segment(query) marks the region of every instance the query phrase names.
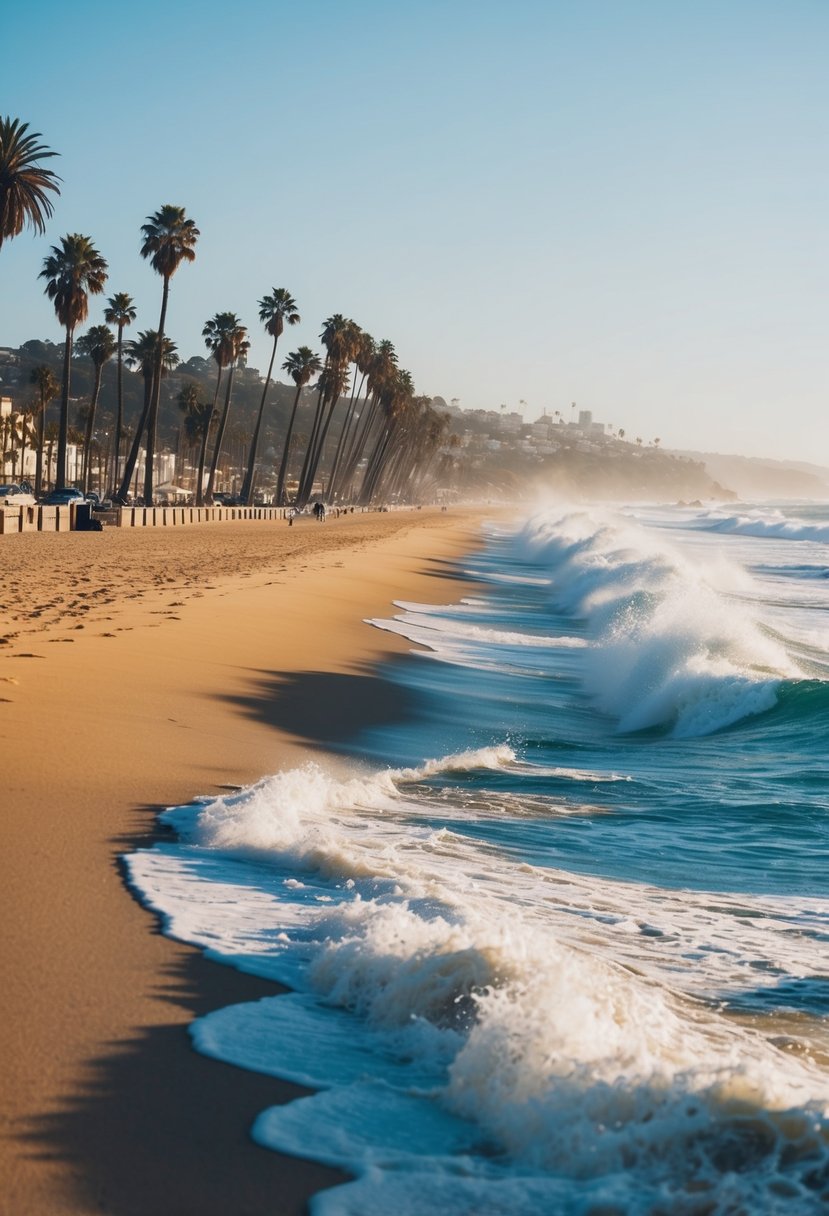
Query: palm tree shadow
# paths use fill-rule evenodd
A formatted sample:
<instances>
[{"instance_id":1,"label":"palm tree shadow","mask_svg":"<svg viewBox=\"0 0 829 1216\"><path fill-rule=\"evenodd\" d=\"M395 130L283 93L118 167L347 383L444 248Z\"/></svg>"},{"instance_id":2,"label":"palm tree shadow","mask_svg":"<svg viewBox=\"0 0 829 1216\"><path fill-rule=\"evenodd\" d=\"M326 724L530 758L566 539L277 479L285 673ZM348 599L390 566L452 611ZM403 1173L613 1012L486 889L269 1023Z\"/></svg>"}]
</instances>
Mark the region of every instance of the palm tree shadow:
<instances>
[{"instance_id":1,"label":"palm tree shadow","mask_svg":"<svg viewBox=\"0 0 829 1216\"><path fill-rule=\"evenodd\" d=\"M169 961L150 995L179 1011L175 1017L141 1029L128 1038L106 1044L98 1055L85 1063L81 1075L55 1108L31 1117L16 1134L23 1154L61 1165L62 1198L71 1210L105 1212L116 1216L229 1216L271 1216L275 1212L301 1216L316 1191L347 1181L346 1175L318 1164L284 1156L256 1145L248 1135L254 1119L263 1109L291 1101L310 1092L302 1087L203 1056L192 1048L187 1023L215 1009L280 995L283 987L206 958L199 949L171 941ZM130 830L113 840L113 864L129 886L123 854L173 838L173 830L157 822L161 806L136 806ZM147 911L148 928L157 935L163 933L158 916Z\"/></svg>"},{"instance_id":2,"label":"palm tree shadow","mask_svg":"<svg viewBox=\"0 0 829 1216\"><path fill-rule=\"evenodd\" d=\"M347 1180L339 1172L259 1148L248 1136L255 1115L268 1107L288 1102L309 1092L298 1086L201 1056L192 1049L185 1024L152 1025L128 1040L112 1043L87 1064L83 1080L59 1109L33 1117L22 1135L28 1154L63 1165L67 1198L78 1211L104 1211L114 1216L226 1216L231 1213L265 1216L277 1212L300 1216L313 1192ZM179 946L155 995L196 1017L216 1008L277 994L277 986L205 960L197 950Z\"/></svg>"},{"instance_id":3,"label":"palm tree shadow","mask_svg":"<svg viewBox=\"0 0 829 1216\"><path fill-rule=\"evenodd\" d=\"M307 1089L203 1056L193 1050L185 1022L219 1008L279 994L279 986L205 958L200 950L177 943L154 996L186 1013L186 1017L143 1027L129 1038L108 1044L86 1064L81 1079L55 1109L34 1116L18 1134L26 1153L60 1165L66 1200L78 1210L108 1212L112 1216L272 1216L300 1216L314 1192L349 1180L338 1171L262 1149L249 1138L251 1123L262 1110L303 1096ZM366 667L348 673L259 671L252 674L249 693L223 698L243 714L321 749L344 748L366 728L408 719L415 710L416 694ZM158 822L159 806L136 807L129 830L113 840L113 863L129 886L122 855L173 838L172 830ZM149 913L153 933L163 932L157 916Z\"/></svg>"},{"instance_id":4,"label":"palm tree shadow","mask_svg":"<svg viewBox=\"0 0 829 1216\"><path fill-rule=\"evenodd\" d=\"M365 667L354 673L335 673L320 671L306 671L295 673L260 671L253 675L249 694L227 695L222 699L249 718L268 725L320 749L343 748L357 739L362 731L405 721L415 715L420 700L414 691Z\"/></svg>"}]
</instances>

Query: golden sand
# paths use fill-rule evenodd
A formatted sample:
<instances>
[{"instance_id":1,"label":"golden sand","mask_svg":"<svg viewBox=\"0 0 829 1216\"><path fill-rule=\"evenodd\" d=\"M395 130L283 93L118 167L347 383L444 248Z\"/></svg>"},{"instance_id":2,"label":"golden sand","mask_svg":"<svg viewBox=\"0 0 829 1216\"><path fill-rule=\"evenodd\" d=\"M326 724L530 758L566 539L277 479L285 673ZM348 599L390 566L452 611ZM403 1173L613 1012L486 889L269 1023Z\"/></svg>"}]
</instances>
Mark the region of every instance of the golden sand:
<instances>
[{"instance_id":1,"label":"golden sand","mask_svg":"<svg viewBox=\"0 0 829 1216\"><path fill-rule=\"evenodd\" d=\"M455 510L345 516L326 521L228 523L177 528L0 537L0 736L2 740L2 983L0 987L0 1054L3 1064L0 1211L19 1216L107 1213L122 1216L274 1216L301 1212L310 1193L338 1179L332 1171L256 1148L247 1134L257 1112L298 1092L296 1087L202 1058L191 1050L186 1027L194 1017L212 1008L274 992L274 987L203 959L200 953L162 937L154 917L131 897L124 884L118 855L149 841L157 810L300 763L365 723L403 713L392 687L375 674L374 665L388 651L408 644L364 624L362 618L390 613L393 598L446 602L460 595L450 559L475 544L479 515Z\"/></svg>"}]
</instances>

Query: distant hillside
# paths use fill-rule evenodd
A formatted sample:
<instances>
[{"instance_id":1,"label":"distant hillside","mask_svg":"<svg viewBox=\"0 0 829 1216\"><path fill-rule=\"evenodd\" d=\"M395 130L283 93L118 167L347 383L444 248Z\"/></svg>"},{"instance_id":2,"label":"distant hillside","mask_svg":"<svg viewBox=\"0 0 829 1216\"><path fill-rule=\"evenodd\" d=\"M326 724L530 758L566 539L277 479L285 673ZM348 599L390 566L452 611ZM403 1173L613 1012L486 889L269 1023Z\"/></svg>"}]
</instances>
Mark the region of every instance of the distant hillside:
<instances>
[{"instance_id":1,"label":"distant hillside","mask_svg":"<svg viewBox=\"0 0 829 1216\"><path fill-rule=\"evenodd\" d=\"M829 499L829 468L804 462L786 461L714 453L678 452L677 454L703 463L709 475L715 480L730 487L743 499L785 499L790 498Z\"/></svg>"},{"instance_id":2,"label":"distant hillside","mask_svg":"<svg viewBox=\"0 0 829 1216\"><path fill-rule=\"evenodd\" d=\"M641 449L633 445L616 443L586 453L567 447L545 458L528 458L525 452L502 450L469 463L460 469L458 478L461 491L472 495L480 493L518 498L545 490L570 499L623 501L732 500L736 497L732 489L714 480L702 463L653 448Z\"/></svg>"}]
</instances>

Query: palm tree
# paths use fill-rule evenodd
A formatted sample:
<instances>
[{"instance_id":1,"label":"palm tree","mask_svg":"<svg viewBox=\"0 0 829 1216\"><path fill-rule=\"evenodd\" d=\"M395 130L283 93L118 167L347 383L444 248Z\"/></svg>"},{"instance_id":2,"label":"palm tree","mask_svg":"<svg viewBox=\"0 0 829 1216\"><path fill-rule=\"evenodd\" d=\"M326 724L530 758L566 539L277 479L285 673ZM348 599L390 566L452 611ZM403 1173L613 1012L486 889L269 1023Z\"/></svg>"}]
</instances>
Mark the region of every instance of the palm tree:
<instances>
[{"instance_id":1,"label":"palm tree","mask_svg":"<svg viewBox=\"0 0 829 1216\"><path fill-rule=\"evenodd\" d=\"M148 505L152 503L153 491L153 468L162 372L163 349L170 280L182 262L195 260L194 248L200 234L194 222L186 216L183 208L168 204L148 218L142 229L144 239L140 251L142 257L151 259L151 266L163 279L162 303L158 331L158 340L149 415L147 422L147 435L144 498Z\"/></svg>"},{"instance_id":2,"label":"palm tree","mask_svg":"<svg viewBox=\"0 0 829 1216\"><path fill-rule=\"evenodd\" d=\"M56 488L64 489L66 481L66 458L68 435L68 417L73 339L76 326L84 322L88 314L88 294L102 294L107 277L107 263L92 243L90 238L76 233L62 237L60 246L52 246L39 277L46 279L45 293L54 303L56 315L66 331L56 477Z\"/></svg>"},{"instance_id":3,"label":"palm tree","mask_svg":"<svg viewBox=\"0 0 829 1216\"><path fill-rule=\"evenodd\" d=\"M4 481L6 477L6 466L11 461L11 480L14 481L17 455L15 450L16 430L16 418L10 414L0 418L0 427L2 427L2 460L0 467Z\"/></svg>"},{"instance_id":4,"label":"palm tree","mask_svg":"<svg viewBox=\"0 0 829 1216\"><path fill-rule=\"evenodd\" d=\"M376 345L373 338L364 331L360 330L353 348L352 357L355 367L354 386L345 419L343 423L329 474L329 498L334 499L337 495L337 477L341 460L345 452L349 450L353 428L360 419L356 411L362 391L376 355ZM358 385L356 372L360 373L360 381Z\"/></svg>"},{"instance_id":5,"label":"palm tree","mask_svg":"<svg viewBox=\"0 0 829 1216\"><path fill-rule=\"evenodd\" d=\"M86 419L84 446L83 475L83 490L86 495L90 490L91 452L95 418L104 365L112 358L116 351L117 343L110 329L105 325L92 326L78 341L77 349L92 360L94 367L94 382Z\"/></svg>"},{"instance_id":6,"label":"palm tree","mask_svg":"<svg viewBox=\"0 0 829 1216\"><path fill-rule=\"evenodd\" d=\"M225 366L229 369L223 409L217 432L208 481L207 492L208 501L212 501L217 469L221 453L231 402L234 374L237 364L245 358L250 345L247 339L247 330L236 314L230 313L217 314L213 321L219 322L220 335L219 342Z\"/></svg>"},{"instance_id":7,"label":"palm tree","mask_svg":"<svg viewBox=\"0 0 829 1216\"><path fill-rule=\"evenodd\" d=\"M380 405L383 417L383 424L368 462L360 493L360 501L365 505L369 504L376 493L392 443L399 434L411 411L414 397L414 385L410 373L403 369L395 369L394 376L384 386L380 394Z\"/></svg>"},{"instance_id":8,"label":"palm tree","mask_svg":"<svg viewBox=\"0 0 829 1216\"><path fill-rule=\"evenodd\" d=\"M20 473L20 480L26 479L26 456L27 440L31 440L33 444L37 441L37 434L33 419L38 409L37 403L31 401L23 403L18 411L13 416L14 432L19 439Z\"/></svg>"},{"instance_id":9,"label":"palm tree","mask_svg":"<svg viewBox=\"0 0 829 1216\"><path fill-rule=\"evenodd\" d=\"M7 117L0 119L0 247L4 240L18 235L26 224L38 234L45 233L45 221L53 214L53 204L46 191L60 192L57 184L60 180L54 172L41 168L40 161L58 155L37 142L41 137L39 133L27 134L28 124Z\"/></svg>"},{"instance_id":10,"label":"palm tree","mask_svg":"<svg viewBox=\"0 0 829 1216\"><path fill-rule=\"evenodd\" d=\"M35 494L39 496L43 489L43 454L46 423L46 412L48 404L57 396L60 390L60 386L51 368L46 365L39 365L32 369L30 376L30 382L36 386L40 401L39 411L36 462L35 485Z\"/></svg>"},{"instance_id":11,"label":"palm tree","mask_svg":"<svg viewBox=\"0 0 829 1216\"><path fill-rule=\"evenodd\" d=\"M387 340L383 340L376 344L367 375L367 385L370 398L363 412L359 427L355 429L346 452L343 472L339 480L343 490L347 492L355 477L358 466L366 449L370 435L374 431L382 396L394 383L398 373L396 352L393 344Z\"/></svg>"},{"instance_id":12,"label":"palm tree","mask_svg":"<svg viewBox=\"0 0 829 1216\"><path fill-rule=\"evenodd\" d=\"M301 321L294 298L283 288L273 288L271 294L259 301L259 317L265 326L266 331L274 338L267 375L261 398L257 419L250 446L246 473L241 492L242 502L249 503L252 498L257 451L267 393L270 384L278 340L282 333L286 322L291 326Z\"/></svg>"},{"instance_id":13,"label":"palm tree","mask_svg":"<svg viewBox=\"0 0 829 1216\"><path fill-rule=\"evenodd\" d=\"M118 484L123 424L123 330L136 319L137 313L131 296L122 292L109 298L104 316L106 323L117 327L117 403L114 446L114 464L111 483L114 488Z\"/></svg>"},{"instance_id":14,"label":"palm tree","mask_svg":"<svg viewBox=\"0 0 829 1216\"><path fill-rule=\"evenodd\" d=\"M433 408L429 396L418 396L410 398L397 431L393 452L387 464L380 487L381 494L389 494L399 500L417 501L437 459L438 452L444 444L449 430L449 416L438 412Z\"/></svg>"},{"instance_id":15,"label":"palm tree","mask_svg":"<svg viewBox=\"0 0 829 1216\"><path fill-rule=\"evenodd\" d=\"M177 403L184 416L182 420L182 429L187 441L187 448L192 449L197 443L201 450L201 441L206 434L213 411L210 402L203 401L200 394L200 387L194 380L187 380L182 386L177 397Z\"/></svg>"},{"instance_id":16,"label":"palm tree","mask_svg":"<svg viewBox=\"0 0 829 1216\"><path fill-rule=\"evenodd\" d=\"M231 357L230 344L225 332L230 329L230 322L234 315L230 313L218 313L205 323L202 332L207 347L211 352L217 367L217 378L208 419L201 437L201 445L198 464L196 491L196 506L202 506L204 501L204 474L209 434L211 430L224 370Z\"/></svg>"},{"instance_id":17,"label":"palm tree","mask_svg":"<svg viewBox=\"0 0 829 1216\"><path fill-rule=\"evenodd\" d=\"M290 374L297 387L284 444L276 491L276 505L283 505L285 500L284 491L292 434L302 388L307 384L313 376L321 372L323 364L319 356L306 346L301 346L296 351L289 354L281 367Z\"/></svg>"},{"instance_id":18,"label":"palm tree","mask_svg":"<svg viewBox=\"0 0 829 1216\"><path fill-rule=\"evenodd\" d=\"M125 464L120 486L116 498L123 502L127 500L140 449L140 445L151 407L153 383L157 364L157 355L159 342L158 335L154 330L139 332L137 339L126 344L126 353L125 358L128 365L139 367L144 380L144 402ZM161 357L162 374L174 368L179 361L175 344L169 338L163 338Z\"/></svg>"},{"instance_id":19,"label":"palm tree","mask_svg":"<svg viewBox=\"0 0 829 1216\"><path fill-rule=\"evenodd\" d=\"M52 488L52 480L51 476L52 462L52 458L55 442L57 441L59 428L58 423L52 421L47 424L44 429L44 438L46 445L45 461L46 471L46 479Z\"/></svg>"},{"instance_id":20,"label":"palm tree","mask_svg":"<svg viewBox=\"0 0 829 1216\"><path fill-rule=\"evenodd\" d=\"M233 333L239 322L235 313L224 312L216 314L205 323L202 332L206 345L217 365L217 378L208 420L204 430L198 468L197 493L197 505L203 505L204 497L204 474L208 436L213 425L213 421L224 371L232 363L234 355Z\"/></svg>"},{"instance_id":21,"label":"palm tree","mask_svg":"<svg viewBox=\"0 0 829 1216\"><path fill-rule=\"evenodd\" d=\"M358 346L361 331L354 321L336 313L326 321L320 338L327 350L325 365L318 384L318 399L316 412L300 478L298 497L301 506L310 498L317 469L322 458L325 441L337 403L348 387L348 366Z\"/></svg>"}]
</instances>

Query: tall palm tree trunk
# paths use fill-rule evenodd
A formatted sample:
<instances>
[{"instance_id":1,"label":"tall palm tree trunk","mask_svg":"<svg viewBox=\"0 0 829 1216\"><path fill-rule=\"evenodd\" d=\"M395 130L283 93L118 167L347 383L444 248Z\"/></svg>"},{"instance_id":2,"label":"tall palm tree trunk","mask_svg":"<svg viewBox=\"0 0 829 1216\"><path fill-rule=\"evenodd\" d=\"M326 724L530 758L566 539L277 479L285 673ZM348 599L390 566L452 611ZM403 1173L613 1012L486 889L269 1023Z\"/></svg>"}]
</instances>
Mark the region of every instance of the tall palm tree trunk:
<instances>
[{"instance_id":1,"label":"tall palm tree trunk","mask_svg":"<svg viewBox=\"0 0 829 1216\"><path fill-rule=\"evenodd\" d=\"M21 454L20 461L20 476L21 480L25 480L25 462L27 431L27 416L24 412L21 416L21 445L20 450Z\"/></svg>"},{"instance_id":2,"label":"tall palm tree trunk","mask_svg":"<svg viewBox=\"0 0 829 1216\"><path fill-rule=\"evenodd\" d=\"M91 454L92 440L95 416L101 384L103 365L96 366L94 383L85 430L84 447L83 472L82 480L84 493L88 495L90 488Z\"/></svg>"},{"instance_id":3,"label":"tall palm tree trunk","mask_svg":"<svg viewBox=\"0 0 829 1216\"><path fill-rule=\"evenodd\" d=\"M119 324L118 328L117 351L117 395L116 420L114 442L114 456L112 474L110 482L113 491L118 482L121 452L123 421L123 360L122 356L123 344L123 325Z\"/></svg>"},{"instance_id":4,"label":"tall palm tree trunk","mask_svg":"<svg viewBox=\"0 0 829 1216\"><path fill-rule=\"evenodd\" d=\"M350 488L355 476L360 459L366 446L367 440L377 416L378 399L375 393L363 413L362 425L355 429L346 458L344 471L341 478L341 484L344 489L350 492Z\"/></svg>"},{"instance_id":5,"label":"tall palm tree trunk","mask_svg":"<svg viewBox=\"0 0 829 1216\"><path fill-rule=\"evenodd\" d=\"M40 496L43 490L43 453L45 436L46 406L45 396L41 393L41 405L37 427L37 441L35 479L35 495Z\"/></svg>"},{"instance_id":6,"label":"tall palm tree trunk","mask_svg":"<svg viewBox=\"0 0 829 1216\"><path fill-rule=\"evenodd\" d=\"M324 408L324 401L323 392L324 378L321 377L318 393L317 405L311 433L308 442L299 481L297 500L298 505L302 508L306 505L311 493L313 482L308 476L311 465L314 450Z\"/></svg>"},{"instance_id":7,"label":"tall palm tree trunk","mask_svg":"<svg viewBox=\"0 0 829 1216\"><path fill-rule=\"evenodd\" d=\"M146 376L144 383L144 398L143 407L126 461L122 478L118 493L120 499L125 500L129 497L130 489L138 458L141 440L149 415L152 397L152 376Z\"/></svg>"},{"instance_id":8,"label":"tall palm tree trunk","mask_svg":"<svg viewBox=\"0 0 829 1216\"><path fill-rule=\"evenodd\" d=\"M68 439L68 423L71 370L71 358L73 338L73 327L67 325L65 342L63 376L58 440L57 463L55 482L55 489L65 489Z\"/></svg>"},{"instance_id":9,"label":"tall palm tree trunk","mask_svg":"<svg viewBox=\"0 0 829 1216\"><path fill-rule=\"evenodd\" d=\"M270 385L277 346L278 336L275 335L266 379L262 394L256 423L251 442L246 472L240 496L243 503L249 505L252 497L257 452L267 393Z\"/></svg>"},{"instance_id":10,"label":"tall palm tree trunk","mask_svg":"<svg viewBox=\"0 0 829 1216\"><path fill-rule=\"evenodd\" d=\"M337 488L337 476L343 455L347 449L352 428L352 422L355 416L356 406L359 401L365 378L365 372L358 387L352 395L340 435L332 464L329 480L329 500L334 498Z\"/></svg>"},{"instance_id":11,"label":"tall palm tree trunk","mask_svg":"<svg viewBox=\"0 0 829 1216\"><path fill-rule=\"evenodd\" d=\"M296 390L294 401L286 434L278 476L276 495L276 505L281 506L285 504L285 484L289 455L290 445L296 416L303 385L298 384Z\"/></svg>"},{"instance_id":12,"label":"tall palm tree trunk","mask_svg":"<svg viewBox=\"0 0 829 1216\"><path fill-rule=\"evenodd\" d=\"M206 454L210 428L214 414L220 388L223 370L219 364L215 390L209 413L205 421L200 446L196 490L196 505L201 507L204 503L204 472L206 460Z\"/></svg>"},{"instance_id":13,"label":"tall palm tree trunk","mask_svg":"<svg viewBox=\"0 0 829 1216\"><path fill-rule=\"evenodd\" d=\"M329 405L327 414L316 443L309 471L308 486L309 495L324 453L324 448L328 432L339 400L337 396Z\"/></svg>"},{"instance_id":14,"label":"tall palm tree trunk","mask_svg":"<svg viewBox=\"0 0 829 1216\"><path fill-rule=\"evenodd\" d=\"M211 501L214 491L214 484L222 447L230 406L235 367L235 359L230 365L226 389L224 405L213 452L207 490L207 497Z\"/></svg>"},{"instance_id":15,"label":"tall palm tree trunk","mask_svg":"<svg viewBox=\"0 0 829 1216\"><path fill-rule=\"evenodd\" d=\"M158 347L156 355L149 415L147 421L147 442L144 487L144 499L146 505L152 505L153 495L154 463L163 361L164 335L169 292L170 275L164 275L163 284L162 303L157 337Z\"/></svg>"},{"instance_id":16,"label":"tall palm tree trunk","mask_svg":"<svg viewBox=\"0 0 829 1216\"><path fill-rule=\"evenodd\" d=\"M386 426L379 436L369 460L360 495L361 504L368 505L372 500L391 438L391 429Z\"/></svg>"}]
</instances>

